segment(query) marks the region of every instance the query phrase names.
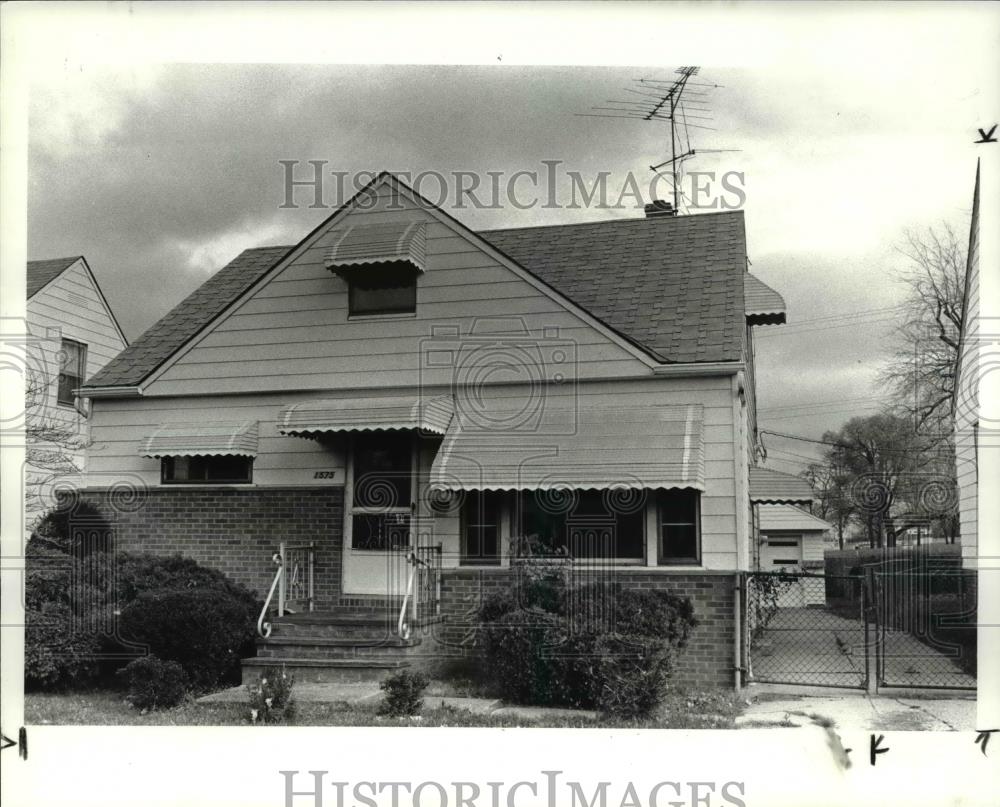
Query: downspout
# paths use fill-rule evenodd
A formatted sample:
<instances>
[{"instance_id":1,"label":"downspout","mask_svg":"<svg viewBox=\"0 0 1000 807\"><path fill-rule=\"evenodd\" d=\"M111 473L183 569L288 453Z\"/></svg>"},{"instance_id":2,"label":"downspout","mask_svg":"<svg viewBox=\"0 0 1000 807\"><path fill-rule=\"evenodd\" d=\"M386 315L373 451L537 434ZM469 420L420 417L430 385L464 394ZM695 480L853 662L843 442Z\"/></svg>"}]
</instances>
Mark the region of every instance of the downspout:
<instances>
[{"instance_id":1,"label":"downspout","mask_svg":"<svg viewBox=\"0 0 1000 807\"><path fill-rule=\"evenodd\" d=\"M741 588L742 576L738 571L734 576L734 688L736 692L740 692L742 688L743 656L742 625L742 592Z\"/></svg>"}]
</instances>

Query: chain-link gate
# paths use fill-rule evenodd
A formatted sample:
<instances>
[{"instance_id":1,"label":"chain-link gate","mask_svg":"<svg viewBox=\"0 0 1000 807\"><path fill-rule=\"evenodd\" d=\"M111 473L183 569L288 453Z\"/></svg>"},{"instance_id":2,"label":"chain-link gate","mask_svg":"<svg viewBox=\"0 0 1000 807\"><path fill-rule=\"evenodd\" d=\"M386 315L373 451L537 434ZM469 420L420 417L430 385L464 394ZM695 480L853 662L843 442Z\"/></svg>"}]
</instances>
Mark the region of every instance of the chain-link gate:
<instances>
[{"instance_id":1,"label":"chain-link gate","mask_svg":"<svg viewBox=\"0 0 1000 807\"><path fill-rule=\"evenodd\" d=\"M862 580L850 577L836 578L805 572L752 572L746 574L745 602L748 674L750 681L858 688L866 688L869 676L867 647L869 626L864 614L867 603Z\"/></svg>"},{"instance_id":2,"label":"chain-link gate","mask_svg":"<svg viewBox=\"0 0 1000 807\"><path fill-rule=\"evenodd\" d=\"M975 588L969 585L969 574L953 566L937 567L920 558L902 558L867 567L874 604L876 680L879 687L974 689L976 685L976 613Z\"/></svg>"},{"instance_id":3,"label":"chain-link gate","mask_svg":"<svg viewBox=\"0 0 1000 807\"><path fill-rule=\"evenodd\" d=\"M976 622L975 589L968 574L957 568L927 568L909 561L891 561L858 569L854 574L838 576L799 572L747 572L744 577L744 616L747 681L856 688L883 687L974 689L976 685Z\"/></svg>"}]
</instances>

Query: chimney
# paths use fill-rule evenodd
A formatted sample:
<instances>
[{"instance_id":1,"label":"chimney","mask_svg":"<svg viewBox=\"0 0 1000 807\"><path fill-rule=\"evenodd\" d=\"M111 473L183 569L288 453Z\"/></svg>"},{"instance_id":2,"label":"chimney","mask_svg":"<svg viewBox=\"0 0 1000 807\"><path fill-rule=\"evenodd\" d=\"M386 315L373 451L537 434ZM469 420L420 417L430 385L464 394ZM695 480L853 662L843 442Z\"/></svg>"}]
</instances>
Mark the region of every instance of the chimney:
<instances>
[{"instance_id":1,"label":"chimney","mask_svg":"<svg viewBox=\"0 0 1000 807\"><path fill-rule=\"evenodd\" d=\"M656 199L644 206L644 209L646 218L651 218L667 216L675 216L677 213L670 202Z\"/></svg>"}]
</instances>

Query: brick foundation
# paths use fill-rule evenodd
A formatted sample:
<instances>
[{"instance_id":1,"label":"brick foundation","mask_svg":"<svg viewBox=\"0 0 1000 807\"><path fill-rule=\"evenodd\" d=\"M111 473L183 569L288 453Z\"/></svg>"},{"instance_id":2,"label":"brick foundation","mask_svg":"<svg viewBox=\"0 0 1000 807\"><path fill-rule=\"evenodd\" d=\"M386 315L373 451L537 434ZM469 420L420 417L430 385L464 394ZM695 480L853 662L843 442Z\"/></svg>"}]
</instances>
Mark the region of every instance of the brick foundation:
<instances>
[{"instance_id":1,"label":"brick foundation","mask_svg":"<svg viewBox=\"0 0 1000 807\"><path fill-rule=\"evenodd\" d=\"M314 577L317 608L339 602L342 568L343 488L178 488L152 488L133 506L110 506L107 490L83 490L83 497L101 509L114 527L116 548L121 551L144 552L160 555L180 554L221 571L234 580L256 591L261 598L266 594L275 571L272 555L281 541L316 544Z\"/></svg>"},{"instance_id":2,"label":"brick foundation","mask_svg":"<svg viewBox=\"0 0 1000 807\"><path fill-rule=\"evenodd\" d=\"M656 570L620 569L597 573L606 581L611 574L620 585L642 589L664 589L675 595L691 597L698 622L685 649L678 658L672 680L681 686L733 688L734 684L734 572L667 573ZM450 569L443 572L441 598L443 621L432 627L438 641L456 655L475 655L476 610L483 599L496 591L510 587L512 572L508 569ZM576 583L586 583L588 573L575 572Z\"/></svg>"}]
</instances>

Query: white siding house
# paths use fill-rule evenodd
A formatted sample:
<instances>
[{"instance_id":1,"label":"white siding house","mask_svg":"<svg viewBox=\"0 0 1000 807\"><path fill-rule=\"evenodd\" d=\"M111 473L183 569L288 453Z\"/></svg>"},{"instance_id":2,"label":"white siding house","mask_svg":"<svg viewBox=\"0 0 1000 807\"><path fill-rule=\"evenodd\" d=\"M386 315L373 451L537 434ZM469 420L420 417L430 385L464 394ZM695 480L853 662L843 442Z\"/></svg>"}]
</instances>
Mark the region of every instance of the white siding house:
<instances>
[{"instance_id":1,"label":"white siding house","mask_svg":"<svg viewBox=\"0 0 1000 807\"><path fill-rule=\"evenodd\" d=\"M439 606L446 624L512 569L511 540L530 537L587 565L690 592L735 644L734 573L750 568L752 521L750 472L758 457L751 329L785 321L782 298L748 273L742 212L645 218L474 233L385 173L295 246L247 250L90 380L85 392L93 401L89 489L98 499L116 486L132 486L145 504L119 516L135 549L188 554L215 565L263 593L275 571L269 557L281 543L310 546L311 606L334 615L344 608L390 604L409 597L414 552L434 552L441 570ZM734 681L733 648L708 636L693 642L692 667L711 658L715 683Z\"/></svg>"},{"instance_id":2,"label":"white siding house","mask_svg":"<svg viewBox=\"0 0 1000 807\"><path fill-rule=\"evenodd\" d=\"M62 480L79 480L78 472L83 470L89 433L86 405L76 397L75 390L126 347L127 341L85 258L77 257L29 262L27 266L27 326L30 336L27 359L28 417L36 438L29 444L25 483L29 498L27 502L27 524L51 503L47 492Z\"/></svg>"}]
</instances>

